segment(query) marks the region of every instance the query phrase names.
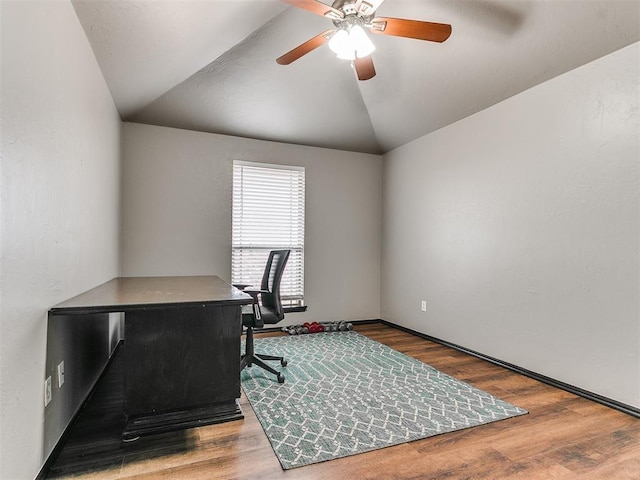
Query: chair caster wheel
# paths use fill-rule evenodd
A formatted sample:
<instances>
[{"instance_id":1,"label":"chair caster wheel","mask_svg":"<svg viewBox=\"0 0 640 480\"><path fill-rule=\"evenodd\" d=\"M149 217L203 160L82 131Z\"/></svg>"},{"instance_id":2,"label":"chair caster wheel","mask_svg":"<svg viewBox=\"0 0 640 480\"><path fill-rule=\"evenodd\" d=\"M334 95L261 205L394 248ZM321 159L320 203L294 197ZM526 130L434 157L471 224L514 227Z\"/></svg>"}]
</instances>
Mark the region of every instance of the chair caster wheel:
<instances>
[{"instance_id":1,"label":"chair caster wheel","mask_svg":"<svg viewBox=\"0 0 640 480\"><path fill-rule=\"evenodd\" d=\"M278 374L277 379L279 384L280 382L281 384L285 382L285 378L282 374Z\"/></svg>"},{"instance_id":2,"label":"chair caster wheel","mask_svg":"<svg viewBox=\"0 0 640 480\"><path fill-rule=\"evenodd\" d=\"M287 360L283 359L280 362L282 367L286 367L288 363Z\"/></svg>"}]
</instances>

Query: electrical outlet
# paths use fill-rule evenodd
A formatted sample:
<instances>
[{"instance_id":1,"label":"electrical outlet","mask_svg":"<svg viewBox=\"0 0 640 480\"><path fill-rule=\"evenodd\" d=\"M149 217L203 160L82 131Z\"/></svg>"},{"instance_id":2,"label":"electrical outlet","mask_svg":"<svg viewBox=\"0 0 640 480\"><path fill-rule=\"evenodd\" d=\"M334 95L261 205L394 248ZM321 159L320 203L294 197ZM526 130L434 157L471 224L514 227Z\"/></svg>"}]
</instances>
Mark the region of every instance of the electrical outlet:
<instances>
[{"instance_id":1,"label":"electrical outlet","mask_svg":"<svg viewBox=\"0 0 640 480\"><path fill-rule=\"evenodd\" d=\"M57 368L58 380L58 388L61 388L64 383L64 361L62 361L58 364Z\"/></svg>"},{"instance_id":2,"label":"electrical outlet","mask_svg":"<svg viewBox=\"0 0 640 480\"><path fill-rule=\"evenodd\" d=\"M51 377L50 375L45 381L44 386L44 403L45 407L51 402L52 398Z\"/></svg>"},{"instance_id":3,"label":"electrical outlet","mask_svg":"<svg viewBox=\"0 0 640 480\"><path fill-rule=\"evenodd\" d=\"M422 312L426 312L427 308L427 304L425 300L422 300L421 303L421 310Z\"/></svg>"}]
</instances>

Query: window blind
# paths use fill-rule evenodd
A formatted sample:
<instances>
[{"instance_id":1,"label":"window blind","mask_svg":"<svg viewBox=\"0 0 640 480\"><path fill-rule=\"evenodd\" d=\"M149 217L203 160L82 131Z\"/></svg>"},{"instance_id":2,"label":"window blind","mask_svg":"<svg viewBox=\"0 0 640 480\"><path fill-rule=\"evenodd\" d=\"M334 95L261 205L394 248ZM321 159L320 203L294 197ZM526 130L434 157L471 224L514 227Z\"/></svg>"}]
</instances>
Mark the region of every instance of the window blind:
<instances>
[{"instance_id":1,"label":"window blind","mask_svg":"<svg viewBox=\"0 0 640 480\"><path fill-rule=\"evenodd\" d=\"M281 282L281 297L284 305L294 307L304 305L304 237L305 215L305 167L296 167L234 161L233 171L232 248L232 283L241 283L259 286L270 250L290 249L291 251Z\"/></svg>"}]
</instances>

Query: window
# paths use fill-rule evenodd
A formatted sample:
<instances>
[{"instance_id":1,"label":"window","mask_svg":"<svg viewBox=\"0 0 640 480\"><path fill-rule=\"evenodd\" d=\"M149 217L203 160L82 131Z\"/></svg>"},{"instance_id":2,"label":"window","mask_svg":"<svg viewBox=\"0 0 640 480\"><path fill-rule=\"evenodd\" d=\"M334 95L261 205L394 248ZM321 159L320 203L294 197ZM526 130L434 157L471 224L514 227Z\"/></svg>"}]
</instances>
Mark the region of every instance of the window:
<instances>
[{"instance_id":1,"label":"window","mask_svg":"<svg viewBox=\"0 0 640 480\"><path fill-rule=\"evenodd\" d=\"M233 168L232 273L232 283L241 283L259 286L262 278L269 252L278 249L290 249L291 253L281 283L281 296L284 306L289 308L304 307L304 237L305 215L305 167L297 167L234 161Z\"/></svg>"}]
</instances>

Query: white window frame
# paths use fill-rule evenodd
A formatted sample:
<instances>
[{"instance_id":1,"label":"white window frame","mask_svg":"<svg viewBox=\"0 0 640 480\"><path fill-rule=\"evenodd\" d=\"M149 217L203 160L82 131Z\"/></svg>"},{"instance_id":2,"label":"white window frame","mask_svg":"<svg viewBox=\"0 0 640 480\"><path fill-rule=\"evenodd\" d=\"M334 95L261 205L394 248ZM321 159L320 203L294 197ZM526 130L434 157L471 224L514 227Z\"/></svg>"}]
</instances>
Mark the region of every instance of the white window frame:
<instances>
[{"instance_id":1,"label":"white window frame","mask_svg":"<svg viewBox=\"0 0 640 480\"><path fill-rule=\"evenodd\" d=\"M233 160L232 248L232 283L241 284L260 285L269 252L273 250L289 249L291 251L281 284L281 298L284 306L289 309L304 308L304 240L305 218L305 167Z\"/></svg>"}]
</instances>

